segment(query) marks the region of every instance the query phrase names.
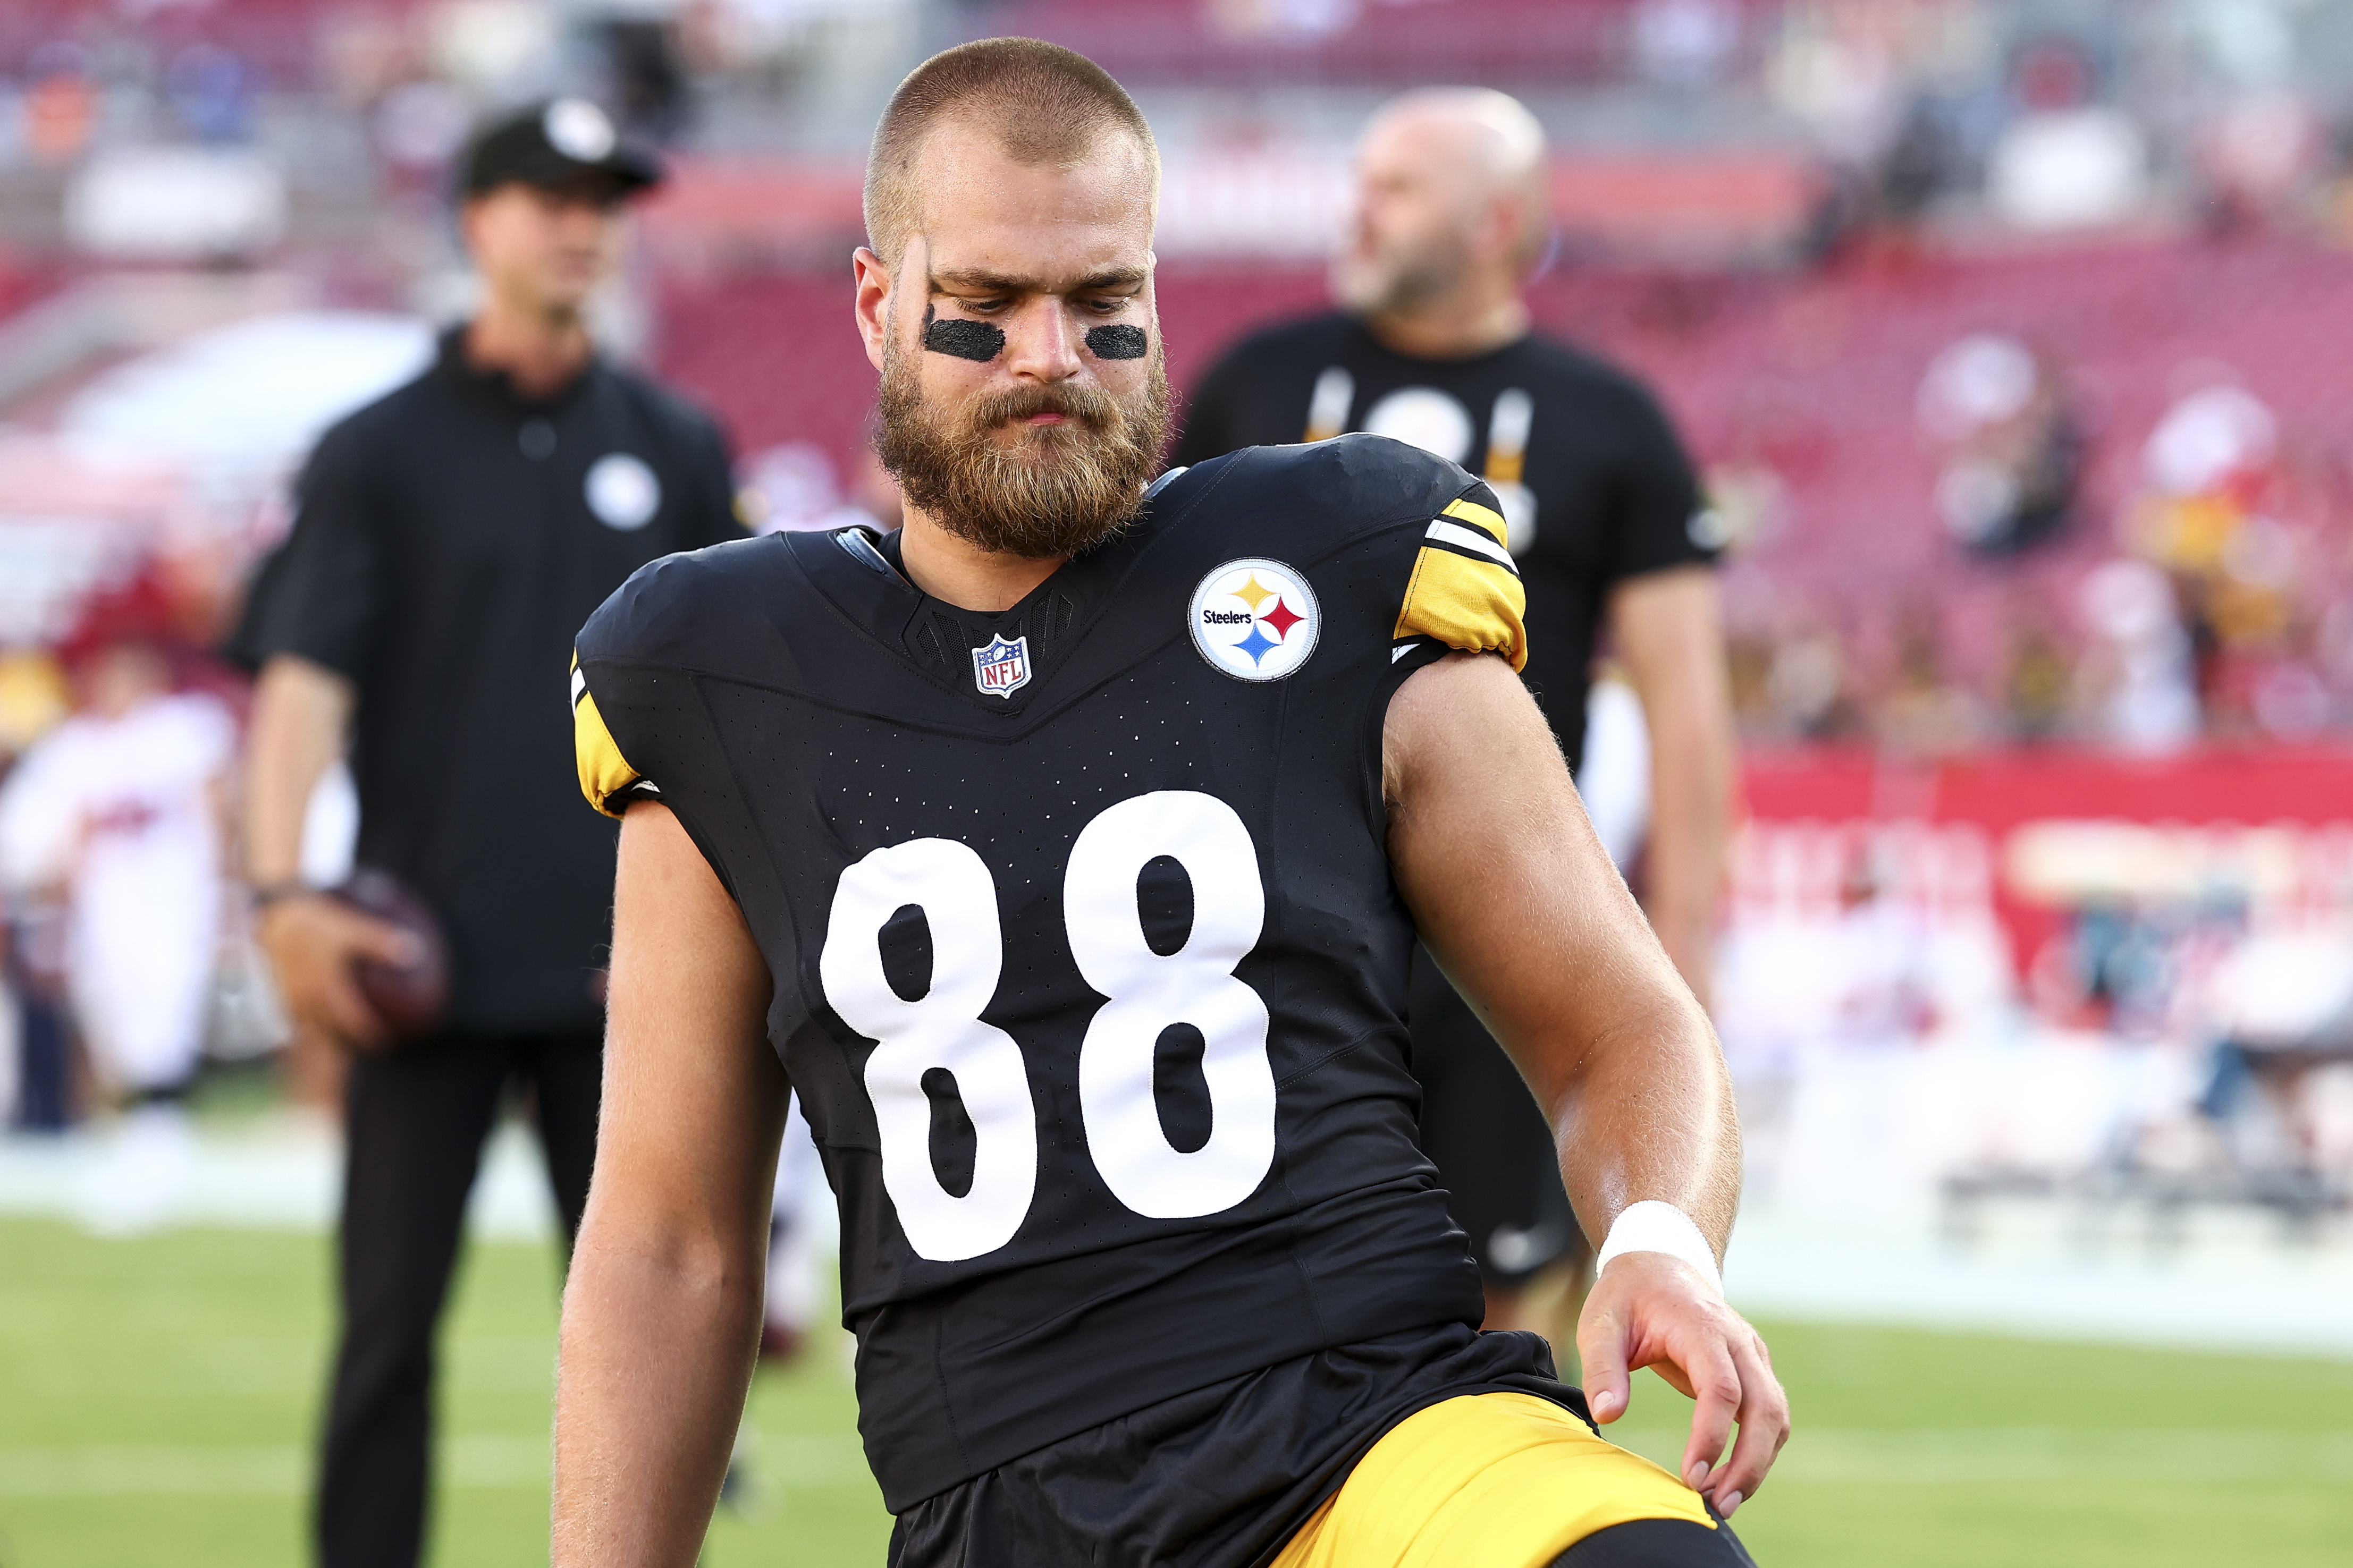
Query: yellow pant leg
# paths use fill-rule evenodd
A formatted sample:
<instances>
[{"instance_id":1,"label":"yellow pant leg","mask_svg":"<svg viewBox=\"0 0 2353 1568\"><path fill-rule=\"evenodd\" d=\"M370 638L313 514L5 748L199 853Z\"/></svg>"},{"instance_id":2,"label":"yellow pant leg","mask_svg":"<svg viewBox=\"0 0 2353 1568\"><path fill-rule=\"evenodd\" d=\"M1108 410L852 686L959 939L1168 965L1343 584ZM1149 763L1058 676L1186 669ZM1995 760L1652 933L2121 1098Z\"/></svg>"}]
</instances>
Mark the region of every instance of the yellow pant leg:
<instances>
[{"instance_id":1,"label":"yellow pant leg","mask_svg":"<svg viewBox=\"0 0 2353 1568\"><path fill-rule=\"evenodd\" d=\"M1452 1398L1417 1413L1387 1434L1356 1466L1340 1490L1286 1545L1273 1568L1543 1568L1571 1545L1601 1529L1640 1519L1683 1519L1715 1528L1699 1497L1662 1468L1596 1436L1567 1409L1532 1394L1494 1393Z\"/></svg>"}]
</instances>

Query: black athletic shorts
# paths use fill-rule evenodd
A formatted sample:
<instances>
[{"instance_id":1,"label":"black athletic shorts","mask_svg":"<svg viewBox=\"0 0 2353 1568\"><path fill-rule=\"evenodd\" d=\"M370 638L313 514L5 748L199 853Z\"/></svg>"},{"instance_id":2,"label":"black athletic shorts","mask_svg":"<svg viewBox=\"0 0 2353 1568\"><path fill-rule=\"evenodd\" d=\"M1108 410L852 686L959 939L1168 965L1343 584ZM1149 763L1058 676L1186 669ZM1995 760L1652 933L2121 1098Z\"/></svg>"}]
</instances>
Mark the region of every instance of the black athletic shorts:
<instances>
[{"instance_id":1,"label":"black athletic shorts","mask_svg":"<svg viewBox=\"0 0 2353 1568\"><path fill-rule=\"evenodd\" d=\"M1181 1396L1062 1440L914 1505L899 1515L889 1552L890 1568L1266 1568L1339 1490L1366 1453L1399 1424L1466 1394L1535 1395L1529 1410L1567 1412L1579 1442L1587 1431L1582 1394L1552 1379L1549 1352L1533 1333L1482 1333L1451 1324L1312 1354ZM1755 1568L1727 1527L1701 1521L1641 1518L1593 1531L1554 1560L1558 1568ZM1680 1486L1645 1464L1657 1481Z\"/></svg>"},{"instance_id":2,"label":"black athletic shorts","mask_svg":"<svg viewBox=\"0 0 2353 1568\"><path fill-rule=\"evenodd\" d=\"M1472 1252L1489 1285L1514 1289L1558 1258L1589 1254L1562 1185L1557 1153L1545 1117L1514 1065L1424 950L1416 946L1410 989L1411 1068L1421 1088L1419 1141L1448 1194L1450 1215L1470 1239Z\"/></svg>"}]
</instances>

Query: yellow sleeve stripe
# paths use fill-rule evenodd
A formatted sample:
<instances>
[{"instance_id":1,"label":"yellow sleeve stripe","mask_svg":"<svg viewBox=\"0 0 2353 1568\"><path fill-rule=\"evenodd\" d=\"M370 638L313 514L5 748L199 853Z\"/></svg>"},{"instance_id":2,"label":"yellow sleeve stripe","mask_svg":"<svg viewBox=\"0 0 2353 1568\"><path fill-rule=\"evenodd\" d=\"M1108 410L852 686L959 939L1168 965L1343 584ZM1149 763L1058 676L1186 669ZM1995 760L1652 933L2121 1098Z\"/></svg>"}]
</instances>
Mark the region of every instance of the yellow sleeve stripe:
<instances>
[{"instance_id":1,"label":"yellow sleeve stripe","mask_svg":"<svg viewBox=\"0 0 2353 1568\"><path fill-rule=\"evenodd\" d=\"M602 718L593 695L587 693L575 670L574 682L578 692L574 707L575 753L579 780L585 797L599 811L613 816L621 816L621 804L616 797L641 780L641 776L624 758Z\"/></svg>"},{"instance_id":2,"label":"yellow sleeve stripe","mask_svg":"<svg viewBox=\"0 0 2353 1568\"><path fill-rule=\"evenodd\" d=\"M1525 626L1525 595L1522 582L1510 566L1432 541L1418 552L1393 638L1429 637L1454 649L1502 653L1516 670L1524 669L1528 657Z\"/></svg>"},{"instance_id":3,"label":"yellow sleeve stripe","mask_svg":"<svg viewBox=\"0 0 2353 1568\"><path fill-rule=\"evenodd\" d=\"M1441 515L1469 523L1487 533L1499 547L1508 545L1508 528L1504 519L1495 510L1464 498L1456 500L1444 509Z\"/></svg>"}]
</instances>

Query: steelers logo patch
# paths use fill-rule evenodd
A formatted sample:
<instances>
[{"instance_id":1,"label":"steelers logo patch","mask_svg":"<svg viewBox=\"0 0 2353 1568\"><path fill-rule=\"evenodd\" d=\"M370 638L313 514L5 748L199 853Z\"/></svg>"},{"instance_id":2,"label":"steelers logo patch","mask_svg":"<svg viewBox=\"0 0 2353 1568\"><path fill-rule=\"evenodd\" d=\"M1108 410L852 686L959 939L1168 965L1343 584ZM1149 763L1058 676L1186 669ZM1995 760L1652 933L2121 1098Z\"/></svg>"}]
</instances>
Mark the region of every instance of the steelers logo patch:
<instances>
[{"instance_id":1,"label":"steelers logo patch","mask_svg":"<svg viewBox=\"0 0 2353 1568\"><path fill-rule=\"evenodd\" d=\"M1320 606L1303 574L1279 562L1246 557L1227 563L1212 570L1197 587L1189 606L1189 626L1195 645L1211 666L1236 679L1253 682L1279 680L1304 665L1316 645L1321 625Z\"/></svg>"}]
</instances>

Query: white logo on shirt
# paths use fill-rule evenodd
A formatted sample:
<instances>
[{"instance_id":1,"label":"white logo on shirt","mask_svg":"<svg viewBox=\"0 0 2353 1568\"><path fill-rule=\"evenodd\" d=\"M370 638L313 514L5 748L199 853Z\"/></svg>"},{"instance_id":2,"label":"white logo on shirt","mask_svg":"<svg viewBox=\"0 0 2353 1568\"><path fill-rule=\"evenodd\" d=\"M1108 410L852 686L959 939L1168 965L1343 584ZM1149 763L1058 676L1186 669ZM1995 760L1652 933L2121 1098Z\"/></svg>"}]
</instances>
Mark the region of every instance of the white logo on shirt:
<instances>
[{"instance_id":1,"label":"white logo on shirt","mask_svg":"<svg viewBox=\"0 0 2353 1568\"><path fill-rule=\"evenodd\" d=\"M580 163L599 163L612 152L617 141L617 134L607 116L594 103L579 98L564 98L551 103L543 114L542 127L548 142L565 156Z\"/></svg>"},{"instance_id":2,"label":"white logo on shirt","mask_svg":"<svg viewBox=\"0 0 2353 1568\"><path fill-rule=\"evenodd\" d=\"M1364 430L1415 446L1449 462L1461 463L1470 453L1475 432L1471 414L1458 399L1447 392L1429 386L1408 386L1396 390L1377 401L1365 417Z\"/></svg>"},{"instance_id":3,"label":"white logo on shirt","mask_svg":"<svg viewBox=\"0 0 2353 1568\"><path fill-rule=\"evenodd\" d=\"M614 452L597 460L588 470L586 480L586 497L591 510L607 525L618 531L634 531L648 524L660 507L661 483L650 467L633 455Z\"/></svg>"}]
</instances>

